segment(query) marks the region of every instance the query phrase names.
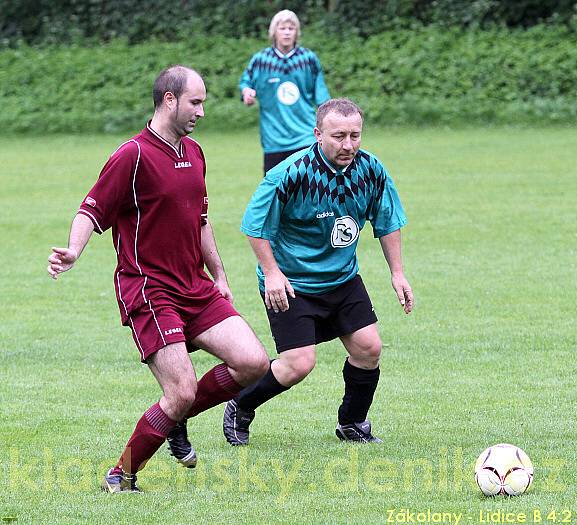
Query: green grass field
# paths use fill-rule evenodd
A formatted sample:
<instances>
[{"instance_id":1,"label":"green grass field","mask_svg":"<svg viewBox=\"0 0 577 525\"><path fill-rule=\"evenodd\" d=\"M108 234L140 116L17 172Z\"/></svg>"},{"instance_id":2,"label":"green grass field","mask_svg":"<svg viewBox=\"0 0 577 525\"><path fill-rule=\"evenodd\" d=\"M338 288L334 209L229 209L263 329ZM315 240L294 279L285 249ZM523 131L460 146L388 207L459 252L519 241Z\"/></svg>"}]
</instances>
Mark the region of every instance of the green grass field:
<instances>
[{"instance_id":1,"label":"green grass field","mask_svg":"<svg viewBox=\"0 0 577 525\"><path fill-rule=\"evenodd\" d=\"M554 523L577 522L576 376L577 204L576 134L574 129L366 130L364 147L380 156L394 178L410 221L403 233L406 273L415 291L416 309L409 317L403 314L390 287L388 269L368 226L359 245L361 271L377 310L384 347L381 380L370 415L376 434L385 439L384 445L358 446L339 443L333 433L341 395L344 350L335 342L319 346L317 367L303 383L259 409L249 448L231 449L221 434L221 406L189 422L189 433L199 455L199 467L191 472L176 465L163 447L138 478L145 494L116 497L98 492L104 471L115 462L141 413L159 398L159 390L150 372L141 364L128 329L121 328L112 283L115 260L109 235L94 236L75 269L54 283L45 272L50 246L65 244L71 219L107 157L126 136L0 138L0 239L2 247L0 349L0 522L33 523L396 523L412 523L402 508L431 522L498 523L494 511L527 513L527 522ZM212 222L238 307L273 355L272 341L256 285L253 254L238 228L245 205L260 179L261 156L256 131L230 135L203 133L201 125L196 137L206 149ZM517 498L484 498L474 484L471 464L486 446L505 441L523 447L535 463L535 482L529 493ZM199 374L213 366L214 359L200 351L192 356Z\"/></svg>"}]
</instances>

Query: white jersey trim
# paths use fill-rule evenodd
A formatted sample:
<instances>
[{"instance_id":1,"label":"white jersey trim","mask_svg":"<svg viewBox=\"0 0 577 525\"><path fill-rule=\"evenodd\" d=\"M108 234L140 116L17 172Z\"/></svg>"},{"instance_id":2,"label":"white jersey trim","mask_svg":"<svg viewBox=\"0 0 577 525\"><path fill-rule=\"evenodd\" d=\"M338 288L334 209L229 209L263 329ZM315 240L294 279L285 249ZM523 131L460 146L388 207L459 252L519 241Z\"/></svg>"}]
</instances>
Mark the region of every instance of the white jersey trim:
<instances>
[{"instance_id":1,"label":"white jersey trim","mask_svg":"<svg viewBox=\"0 0 577 525\"><path fill-rule=\"evenodd\" d=\"M143 360L145 359L144 352L140 343L137 332L135 326L131 317L130 318L130 322L132 326L133 331L137 345L139 351L141 355Z\"/></svg>"},{"instance_id":2,"label":"white jersey trim","mask_svg":"<svg viewBox=\"0 0 577 525\"><path fill-rule=\"evenodd\" d=\"M189 136L186 136L182 138L185 139L187 139L191 141L197 145L201 151L202 153L202 148L199 142L194 139L193 138ZM204 158L204 153L203 156L202 154L203 158ZM206 161L205 159L205 163L206 165Z\"/></svg>"},{"instance_id":3,"label":"white jersey trim","mask_svg":"<svg viewBox=\"0 0 577 525\"><path fill-rule=\"evenodd\" d=\"M135 168L133 174L133 181L132 185L133 189L133 196L135 205L137 212L137 222L135 234L134 248L135 260L136 265L141 275L144 275L138 261L137 246L139 226L140 222L140 209L138 203L135 185L136 175L139 164L141 152L140 144L136 141L133 141L137 144L138 150L138 155Z\"/></svg>"},{"instance_id":4,"label":"white jersey trim","mask_svg":"<svg viewBox=\"0 0 577 525\"><path fill-rule=\"evenodd\" d=\"M122 270L123 269L119 269L116 274L119 298L123 306L126 313L126 315L128 315L128 311L125 302L123 301L120 282L120 274ZM120 234L119 232L118 236L116 248L117 254L119 257L120 238Z\"/></svg>"},{"instance_id":5,"label":"white jersey trim","mask_svg":"<svg viewBox=\"0 0 577 525\"><path fill-rule=\"evenodd\" d=\"M140 208L138 204L138 200L136 190L135 182L141 154L141 150L140 145L137 140L132 140L137 144L138 148L138 156L135 168L133 175L133 193L134 201L137 212L137 221L135 234L134 247L135 263L140 273L140 275L144 277L143 286L142 284L141 292L145 303L148 302L145 293L145 287L147 282L147 278L144 274L141 267L138 262L138 251L137 247L141 213L140 212Z\"/></svg>"},{"instance_id":6,"label":"white jersey trim","mask_svg":"<svg viewBox=\"0 0 577 525\"><path fill-rule=\"evenodd\" d=\"M103 233L103 231L94 215L87 211L83 209L79 209L78 212L86 215L89 216L96 225L98 229L101 234Z\"/></svg>"},{"instance_id":7,"label":"white jersey trim","mask_svg":"<svg viewBox=\"0 0 577 525\"><path fill-rule=\"evenodd\" d=\"M166 140L151 128L149 124L147 122L147 129L160 140L173 149L177 155L178 159L183 157L182 146L182 140L180 143L180 148L178 149L172 144Z\"/></svg>"},{"instance_id":8,"label":"white jersey trim","mask_svg":"<svg viewBox=\"0 0 577 525\"><path fill-rule=\"evenodd\" d=\"M167 344L161 329L159 325L154 311L150 302L147 303L152 314L159 333L162 339L164 346L168 345Z\"/></svg>"},{"instance_id":9,"label":"white jersey trim","mask_svg":"<svg viewBox=\"0 0 577 525\"><path fill-rule=\"evenodd\" d=\"M135 259L135 263L140 273L140 275L144 277L144 281L141 290L142 296L145 302L148 306L152 314L159 333L165 346L167 345L157 320L155 313L150 302L147 298L145 293L145 289L148 277L143 272L138 262L138 251L137 249L138 235L140 223L140 208L138 204L138 199L136 189L136 176L139 164L141 153L141 148L138 141L134 140L138 147L138 156L133 176L133 193L134 201L137 212L137 222L135 234L134 249Z\"/></svg>"},{"instance_id":10,"label":"white jersey trim","mask_svg":"<svg viewBox=\"0 0 577 525\"><path fill-rule=\"evenodd\" d=\"M296 45L292 50L285 54L282 53L278 48L274 47L273 48L276 54L279 58L289 58L295 53L297 48L296 49Z\"/></svg>"},{"instance_id":11,"label":"white jersey trim","mask_svg":"<svg viewBox=\"0 0 577 525\"><path fill-rule=\"evenodd\" d=\"M118 146L117 149L109 156L111 157L121 148L125 145L131 142L137 142L133 139L129 139L131 140L126 141Z\"/></svg>"}]
</instances>

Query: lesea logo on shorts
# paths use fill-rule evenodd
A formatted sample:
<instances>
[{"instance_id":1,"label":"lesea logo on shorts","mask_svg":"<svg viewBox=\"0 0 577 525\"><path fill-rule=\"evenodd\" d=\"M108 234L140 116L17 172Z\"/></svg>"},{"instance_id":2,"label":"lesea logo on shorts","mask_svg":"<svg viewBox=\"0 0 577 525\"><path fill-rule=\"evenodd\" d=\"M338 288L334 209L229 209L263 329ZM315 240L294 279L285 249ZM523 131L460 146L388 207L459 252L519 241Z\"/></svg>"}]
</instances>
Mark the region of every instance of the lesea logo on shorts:
<instances>
[{"instance_id":1,"label":"lesea logo on shorts","mask_svg":"<svg viewBox=\"0 0 577 525\"><path fill-rule=\"evenodd\" d=\"M176 333L181 333L183 332L182 328L178 327L174 328L168 329L164 331L164 335L170 335Z\"/></svg>"}]
</instances>

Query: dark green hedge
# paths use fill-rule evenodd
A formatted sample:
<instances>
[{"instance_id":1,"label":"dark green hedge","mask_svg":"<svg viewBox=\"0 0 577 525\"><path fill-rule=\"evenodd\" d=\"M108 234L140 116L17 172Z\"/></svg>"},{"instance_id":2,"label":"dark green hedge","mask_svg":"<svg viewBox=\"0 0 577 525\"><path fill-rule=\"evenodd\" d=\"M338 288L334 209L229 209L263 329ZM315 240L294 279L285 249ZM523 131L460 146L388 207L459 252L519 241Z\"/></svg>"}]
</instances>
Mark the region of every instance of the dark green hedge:
<instances>
[{"instance_id":1,"label":"dark green hedge","mask_svg":"<svg viewBox=\"0 0 577 525\"><path fill-rule=\"evenodd\" d=\"M492 31L425 28L416 31L400 30L373 36L365 40L355 37L344 39L308 34L303 43L317 52L324 67L326 79L333 96L347 96L359 102L366 111L368 121L382 125L487 123L542 124L577 122L577 47L574 32L560 27L537 26L526 31L498 29ZM92 48L74 46L37 49L25 46L0 52L0 132L118 132L140 128L152 111L151 88L155 76L166 64L181 63L193 66L204 75L208 87L207 116L203 126L230 129L256 125L258 112L239 103L237 88L238 79L251 54L265 45L262 40L215 37L198 37L187 42L171 43L149 42L133 46L119 40Z\"/></svg>"},{"instance_id":2,"label":"dark green hedge","mask_svg":"<svg viewBox=\"0 0 577 525\"><path fill-rule=\"evenodd\" d=\"M307 28L311 25L327 31L352 33L365 37L397 27L409 27L413 24L486 28L491 26L528 27L541 23L562 24L575 28L577 20L577 5L574 0L366 0L265 0L181 0L174 2L160 2L153 0L0 0L0 45L12 45L19 41L30 44L47 43L72 43L89 39L100 42L122 37L133 43L145 41L152 37L163 40L173 40L175 36L184 37L201 33L234 37L260 37L265 34L271 16L280 9L293 9Z\"/></svg>"}]
</instances>

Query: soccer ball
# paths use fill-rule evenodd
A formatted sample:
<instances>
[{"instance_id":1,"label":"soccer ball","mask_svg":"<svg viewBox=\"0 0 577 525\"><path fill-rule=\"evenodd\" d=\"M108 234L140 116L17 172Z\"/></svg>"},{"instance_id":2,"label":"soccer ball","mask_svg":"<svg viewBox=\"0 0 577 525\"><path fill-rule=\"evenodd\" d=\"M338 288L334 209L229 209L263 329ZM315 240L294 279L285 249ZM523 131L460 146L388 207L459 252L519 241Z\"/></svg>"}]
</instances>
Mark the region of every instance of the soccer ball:
<instances>
[{"instance_id":1,"label":"soccer ball","mask_svg":"<svg viewBox=\"0 0 577 525\"><path fill-rule=\"evenodd\" d=\"M498 444L488 448L482 452L475 464L475 479L484 495L493 496L498 494L516 496L525 492L532 483L534 470L531 461L525 452L520 448L510 444Z\"/></svg>"}]
</instances>

